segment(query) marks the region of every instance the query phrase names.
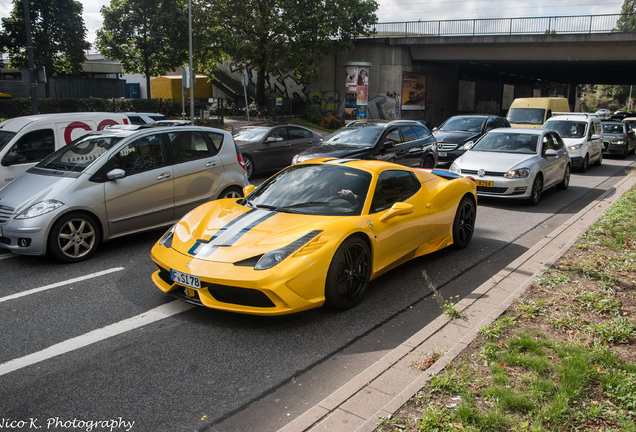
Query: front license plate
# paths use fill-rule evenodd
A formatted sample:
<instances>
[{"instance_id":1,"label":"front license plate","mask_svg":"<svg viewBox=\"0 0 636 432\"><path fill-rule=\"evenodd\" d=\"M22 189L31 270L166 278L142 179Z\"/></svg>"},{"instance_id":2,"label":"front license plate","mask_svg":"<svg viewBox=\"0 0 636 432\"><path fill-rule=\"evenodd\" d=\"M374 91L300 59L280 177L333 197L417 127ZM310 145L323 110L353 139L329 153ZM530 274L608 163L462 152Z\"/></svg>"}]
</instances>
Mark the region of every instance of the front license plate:
<instances>
[{"instance_id":1,"label":"front license plate","mask_svg":"<svg viewBox=\"0 0 636 432\"><path fill-rule=\"evenodd\" d=\"M197 276L181 272L171 269L171 277L174 282L186 286L196 289L201 289L201 282L199 277Z\"/></svg>"},{"instance_id":2,"label":"front license plate","mask_svg":"<svg viewBox=\"0 0 636 432\"><path fill-rule=\"evenodd\" d=\"M438 152L438 156L441 157L446 157L447 155L447 153L445 152Z\"/></svg>"},{"instance_id":3,"label":"front license plate","mask_svg":"<svg viewBox=\"0 0 636 432\"><path fill-rule=\"evenodd\" d=\"M477 186L486 187L493 187L494 184L493 181L476 180L476 184Z\"/></svg>"}]
</instances>

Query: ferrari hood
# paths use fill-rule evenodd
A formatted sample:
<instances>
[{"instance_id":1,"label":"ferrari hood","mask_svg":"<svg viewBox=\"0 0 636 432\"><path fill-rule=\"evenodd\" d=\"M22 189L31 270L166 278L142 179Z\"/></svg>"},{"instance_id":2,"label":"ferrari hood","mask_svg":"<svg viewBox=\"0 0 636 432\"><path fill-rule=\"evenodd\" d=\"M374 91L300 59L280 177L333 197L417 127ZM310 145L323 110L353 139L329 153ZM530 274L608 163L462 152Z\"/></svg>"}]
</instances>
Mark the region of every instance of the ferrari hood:
<instances>
[{"instance_id":1,"label":"ferrari hood","mask_svg":"<svg viewBox=\"0 0 636 432\"><path fill-rule=\"evenodd\" d=\"M305 215L244 207L230 201L224 205L214 202L200 207L184 217L176 226L171 247L183 254L207 261L235 263L254 258L266 253L285 247L311 232L323 231L330 222L340 217L332 217Z\"/></svg>"}]
</instances>

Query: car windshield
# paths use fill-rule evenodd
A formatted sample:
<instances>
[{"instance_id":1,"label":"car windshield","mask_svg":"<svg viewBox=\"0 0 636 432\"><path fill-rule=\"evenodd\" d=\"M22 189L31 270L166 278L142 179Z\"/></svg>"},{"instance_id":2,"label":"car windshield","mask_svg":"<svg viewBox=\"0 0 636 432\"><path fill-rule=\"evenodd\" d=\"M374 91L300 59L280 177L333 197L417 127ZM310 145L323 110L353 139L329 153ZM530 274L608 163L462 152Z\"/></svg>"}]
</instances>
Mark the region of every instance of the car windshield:
<instances>
[{"instance_id":1,"label":"car windshield","mask_svg":"<svg viewBox=\"0 0 636 432\"><path fill-rule=\"evenodd\" d=\"M511 108L508 113L507 118L510 123L517 124L542 125L544 123L545 109L537 108Z\"/></svg>"},{"instance_id":2,"label":"car windshield","mask_svg":"<svg viewBox=\"0 0 636 432\"><path fill-rule=\"evenodd\" d=\"M5 147L7 143L11 141L11 140L16 134L15 132L5 131L0 131L0 150L1 150Z\"/></svg>"},{"instance_id":3,"label":"car windshield","mask_svg":"<svg viewBox=\"0 0 636 432\"><path fill-rule=\"evenodd\" d=\"M124 137L113 135L113 136L98 134L99 135L88 134L70 143L52 154L40 162L36 167L47 169L81 172L105 153Z\"/></svg>"},{"instance_id":4,"label":"car windshield","mask_svg":"<svg viewBox=\"0 0 636 432\"><path fill-rule=\"evenodd\" d=\"M478 117L452 117L439 127L439 131L447 131L480 132L486 119Z\"/></svg>"},{"instance_id":5,"label":"car windshield","mask_svg":"<svg viewBox=\"0 0 636 432\"><path fill-rule=\"evenodd\" d=\"M266 135L270 128L258 127L251 127L249 128L242 128L233 134L234 139L237 141L257 141L262 139Z\"/></svg>"},{"instance_id":6,"label":"car windshield","mask_svg":"<svg viewBox=\"0 0 636 432\"><path fill-rule=\"evenodd\" d=\"M372 175L366 172L340 165L318 164L301 164L289 167L268 180L261 185L242 201L243 205L275 211L313 215L335 216L354 215L360 215L367 195Z\"/></svg>"},{"instance_id":7,"label":"car windshield","mask_svg":"<svg viewBox=\"0 0 636 432\"><path fill-rule=\"evenodd\" d=\"M490 133L485 135L471 150L472 151L494 152L507 153L536 154L537 150L538 135L522 134L512 132L510 133Z\"/></svg>"},{"instance_id":8,"label":"car windshield","mask_svg":"<svg viewBox=\"0 0 636 432\"><path fill-rule=\"evenodd\" d=\"M383 131L383 128L377 127L364 127L354 128L348 127L350 128L343 128L335 132L326 139L323 143L323 145L339 145L343 144L364 147L370 147L374 146L381 135Z\"/></svg>"},{"instance_id":9,"label":"car windshield","mask_svg":"<svg viewBox=\"0 0 636 432\"><path fill-rule=\"evenodd\" d=\"M625 125L617 123L616 124L612 123L603 123L603 131L604 133L613 134L620 134L624 133L623 126Z\"/></svg>"},{"instance_id":10,"label":"car windshield","mask_svg":"<svg viewBox=\"0 0 636 432\"><path fill-rule=\"evenodd\" d=\"M545 129L550 129L554 130L558 132L562 138L581 138L585 137L587 124L583 121L557 120L548 120L542 128Z\"/></svg>"}]
</instances>

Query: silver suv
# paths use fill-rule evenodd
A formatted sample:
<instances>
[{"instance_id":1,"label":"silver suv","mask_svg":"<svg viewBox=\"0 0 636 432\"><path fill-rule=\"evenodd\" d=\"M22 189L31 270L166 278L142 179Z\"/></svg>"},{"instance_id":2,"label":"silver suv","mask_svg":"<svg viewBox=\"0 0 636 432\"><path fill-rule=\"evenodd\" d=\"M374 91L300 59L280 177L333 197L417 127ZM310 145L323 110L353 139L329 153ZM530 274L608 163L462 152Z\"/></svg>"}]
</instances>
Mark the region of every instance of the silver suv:
<instances>
[{"instance_id":1,"label":"silver suv","mask_svg":"<svg viewBox=\"0 0 636 432\"><path fill-rule=\"evenodd\" d=\"M230 133L222 130L191 126L169 127L152 127L142 126L135 129L113 128L87 134L55 152L0 190L0 247L25 255L50 255L62 261L73 262L90 258L101 242L121 236L172 224L198 205L215 198L236 198L242 196L242 188L248 184L242 157Z\"/></svg>"}]
</instances>

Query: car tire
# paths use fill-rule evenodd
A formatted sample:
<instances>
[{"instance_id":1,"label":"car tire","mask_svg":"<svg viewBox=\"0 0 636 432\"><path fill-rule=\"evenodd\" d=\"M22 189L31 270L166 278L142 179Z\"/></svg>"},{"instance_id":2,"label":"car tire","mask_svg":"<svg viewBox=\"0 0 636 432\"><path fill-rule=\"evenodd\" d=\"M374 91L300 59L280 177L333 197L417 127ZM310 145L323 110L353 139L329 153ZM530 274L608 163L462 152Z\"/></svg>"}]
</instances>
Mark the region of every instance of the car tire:
<instances>
[{"instance_id":1,"label":"car tire","mask_svg":"<svg viewBox=\"0 0 636 432\"><path fill-rule=\"evenodd\" d=\"M217 199L232 198L242 198L243 196L243 192L241 188L237 186L231 186L223 190Z\"/></svg>"},{"instance_id":2,"label":"car tire","mask_svg":"<svg viewBox=\"0 0 636 432\"><path fill-rule=\"evenodd\" d=\"M472 239L476 217L476 206L473 200L468 197L464 197L460 202L455 215L452 234L453 234L453 244L455 248L460 249L467 247Z\"/></svg>"},{"instance_id":3,"label":"car tire","mask_svg":"<svg viewBox=\"0 0 636 432\"><path fill-rule=\"evenodd\" d=\"M435 160L433 156L429 155L425 156L420 165L420 168L426 168L430 169L435 168Z\"/></svg>"},{"instance_id":4,"label":"car tire","mask_svg":"<svg viewBox=\"0 0 636 432\"><path fill-rule=\"evenodd\" d=\"M353 236L346 239L338 248L332 259L327 275L325 287L325 301L328 307L339 310L344 310L352 308L360 302L368 287L371 271L371 258L370 247L362 238Z\"/></svg>"},{"instance_id":5,"label":"car tire","mask_svg":"<svg viewBox=\"0 0 636 432\"><path fill-rule=\"evenodd\" d=\"M601 166L603 161L603 152L601 151L598 158L595 162L595 166Z\"/></svg>"},{"instance_id":6,"label":"car tire","mask_svg":"<svg viewBox=\"0 0 636 432\"><path fill-rule=\"evenodd\" d=\"M63 216L54 223L49 233L48 240L48 250L51 256L60 261L70 263L79 262L88 259L94 254L100 243L101 239L101 233L100 228L95 219L87 214L79 213L70 213Z\"/></svg>"},{"instance_id":7,"label":"car tire","mask_svg":"<svg viewBox=\"0 0 636 432\"><path fill-rule=\"evenodd\" d=\"M589 154L586 154L582 164L580 168L580 172L584 172L583 173L587 171L589 167Z\"/></svg>"},{"instance_id":8,"label":"car tire","mask_svg":"<svg viewBox=\"0 0 636 432\"><path fill-rule=\"evenodd\" d=\"M557 189L561 190L565 190L569 187L571 171L569 163L566 167L562 181L556 185Z\"/></svg>"},{"instance_id":9,"label":"car tire","mask_svg":"<svg viewBox=\"0 0 636 432\"><path fill-rule=\"evenodd\" d=\"M532 185L531 194L529 200L530 205L536 206L539 202L541 198L543 190L543 180L542 176L539 172L533 181Z\"/></svg>"},{"instance_id":10,"label":"car tire","mask_svg":"<svg viewBox=\"0 0 636 432\"><path fill-rule=\"evenodd\" d=\"M248 156L243 155L244 164L248 180L249 179L250 179L254 173L254 164L252 159Z\"/></svg>"},{"instance_id":11,"label":"car tire","mask_svg":"<svg viewBox=\"0 0 636 432\"><path fill-rule=\"evenodd\" d=\"M621 153L621 158L624 159L628 157L629 153L629 149L627 145L626 145L624 150L622 154Z\"/></svg>"}]
</instances>

